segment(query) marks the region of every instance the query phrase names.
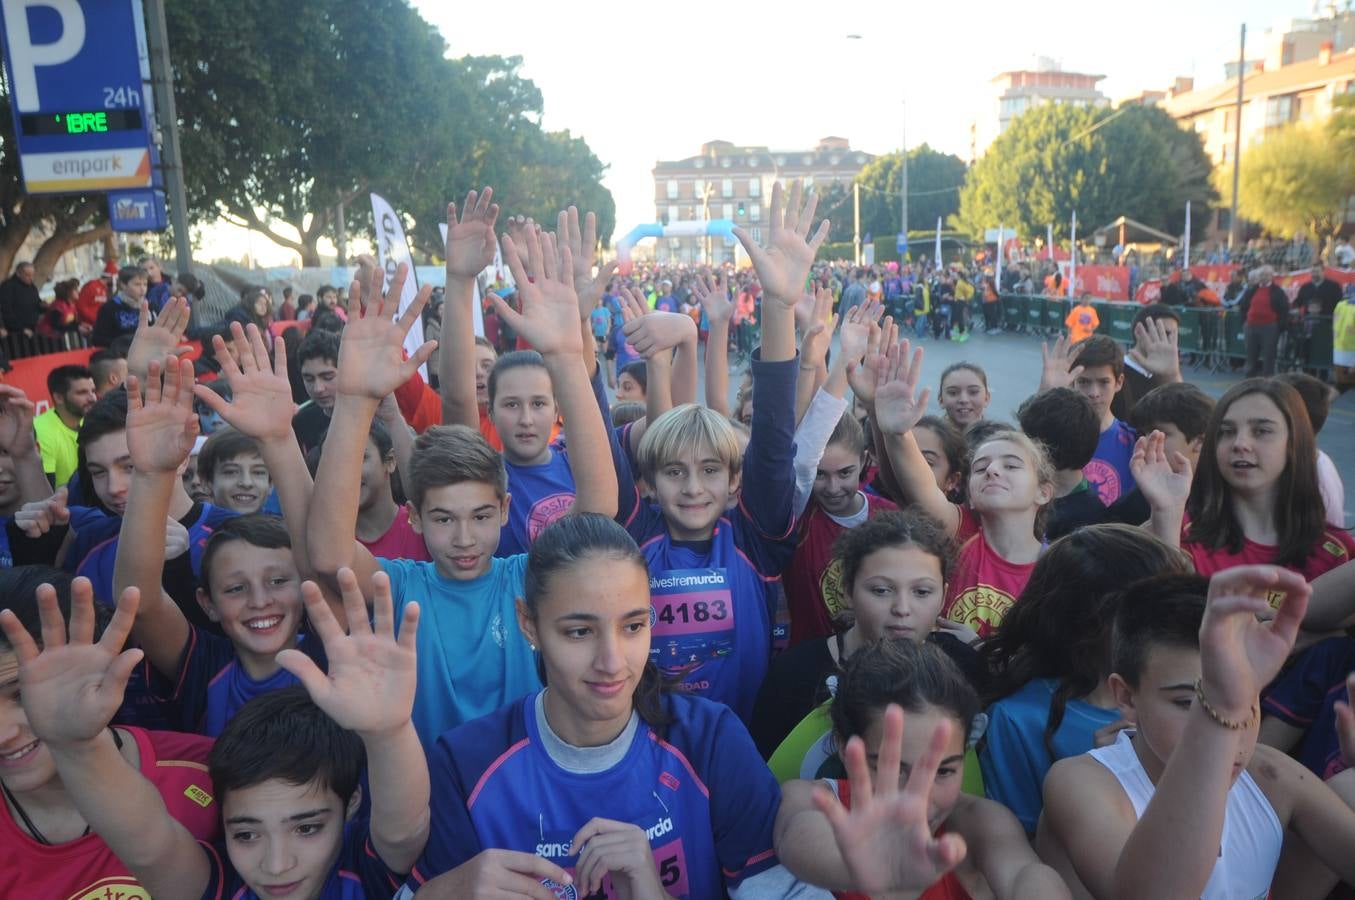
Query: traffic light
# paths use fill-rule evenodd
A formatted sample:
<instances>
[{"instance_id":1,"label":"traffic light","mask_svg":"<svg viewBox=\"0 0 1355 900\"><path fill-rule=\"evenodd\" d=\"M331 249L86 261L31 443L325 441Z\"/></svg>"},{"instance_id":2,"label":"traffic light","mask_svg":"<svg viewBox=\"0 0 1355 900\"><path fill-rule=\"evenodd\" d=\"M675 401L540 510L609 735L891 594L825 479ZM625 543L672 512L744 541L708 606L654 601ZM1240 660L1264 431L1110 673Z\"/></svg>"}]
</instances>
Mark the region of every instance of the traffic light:
<instances>
[{"instance_id":1,"label":"traffic light","mask_svg":"<svg viewBox=\"0 0 1355 900\"><path fill-rule=\"evenodd\" d=\"M746 215L746 207L744 202L740 201L737 206L737 216L740 218L744 218Z\"/></svg>"}]
</instances>

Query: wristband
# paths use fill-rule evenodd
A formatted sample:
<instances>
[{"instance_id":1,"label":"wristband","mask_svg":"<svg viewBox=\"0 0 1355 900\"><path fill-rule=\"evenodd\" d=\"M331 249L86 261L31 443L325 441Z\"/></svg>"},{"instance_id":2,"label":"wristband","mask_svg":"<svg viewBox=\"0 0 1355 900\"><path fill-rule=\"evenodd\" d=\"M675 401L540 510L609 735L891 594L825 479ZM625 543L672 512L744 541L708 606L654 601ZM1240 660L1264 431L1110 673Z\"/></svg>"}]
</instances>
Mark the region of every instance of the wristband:
<instances>
[{"instance_id":1,"label":"wristband","mask_svg":"<svg viewBox=\"0 0 1355 900\"><path fill-rule=\"evenodd\" d=\"M1259 706L1254 702L1249 715L1245 720L1237 721L1226 719L1213 708L1206 698L1203 689L1202 678L1195 683L1195 694L1202 708L1213 721L1227 729L1237 731L1247 729L1256 723L1259 718Z\"/></svg>"}]
</instances>

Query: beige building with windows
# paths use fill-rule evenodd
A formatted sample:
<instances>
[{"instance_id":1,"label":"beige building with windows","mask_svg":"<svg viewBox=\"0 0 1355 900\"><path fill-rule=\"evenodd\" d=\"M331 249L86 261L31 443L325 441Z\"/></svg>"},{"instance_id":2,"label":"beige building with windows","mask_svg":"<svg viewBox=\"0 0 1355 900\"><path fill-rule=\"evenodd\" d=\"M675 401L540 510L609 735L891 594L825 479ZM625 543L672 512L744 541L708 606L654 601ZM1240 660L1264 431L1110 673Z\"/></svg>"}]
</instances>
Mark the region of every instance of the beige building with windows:
<instances>
[{"instance_id":1,"label":"beige building with windows","mask_svg":"<svg viewBox=\"0 0 1355 900\"><path fill-rule=\"evenodd\" d=\"M740 146L717 140L704 143L698 155L679 160L658 161L653 169L655 221L666 225L675 222L725 219L750 230L755 241L762 241L769 222L769 206L772 182L799 180L823 193L833 184L848 185L874 156L851 148L848 138L825 137L811 150L773 151L764 146ZM653 256L660 264L717 264L735 260L736 246L719 238L685 237L660 237Z\"/></svg>"},{"instance_id":2,"label":"beige building with windows","mask_svg":"<svg viewBox=\"0 0 1355 900\"><path fill-rule=\"evenodd\" d=\"M1030 109L1047 104L1063 104L1086 107L1104 107L1110 104L1109 98L1099 90L1098 85L1106 76L1064 71L1058 61L1045 57L1038 57L1034 69L1003 72L993 78L993 114L975 121L973 128L973 145L979 156L1023 113Z\"/></svg>"}]
</instances>

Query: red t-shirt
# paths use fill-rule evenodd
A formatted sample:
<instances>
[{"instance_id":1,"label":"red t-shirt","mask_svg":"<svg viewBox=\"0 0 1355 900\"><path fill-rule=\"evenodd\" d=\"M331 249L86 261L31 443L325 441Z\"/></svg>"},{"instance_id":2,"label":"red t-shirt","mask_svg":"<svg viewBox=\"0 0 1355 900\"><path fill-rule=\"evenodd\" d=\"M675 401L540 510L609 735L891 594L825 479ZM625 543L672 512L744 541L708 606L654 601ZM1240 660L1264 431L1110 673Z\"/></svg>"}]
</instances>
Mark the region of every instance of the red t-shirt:
<instances>
[{"instance_id":1,"label":"red t-shirt","mask_svg":"<svg viewBox=\"0 0 1355 900\"><path fill-rule=\"evenodd\" d=\"M1232 553L1225 547L1213 548L1188 539L1189 524L1183 527L1181 547L1192 557L1197 573L1208 576L1225 569L1241 565L1274 564L1277 547L1246 540L1238 553ZM1333 528L1326 528L1316 546L1301 566L1284 566L1288 569L1302 575L1308 581L1355 558L1355 542L1347 532Z\"/></svg>"},{"instance_id":2,"label":"red t-shirt","mask_svg":"<svg viewBox=\"0 0 1355 900\"><path fill-rule=\"evenodd\" d=\"M0 804L0 897L9 898L122 898L126 900L144 900L149 896L99 836L91 833L72 842L51 846L41 844L22 831L5 804ZM210 842L221 839L220 817L206 763L213 739L200 736L120 726L138 742L141 774L156 786L170 814L188 829L195 839Z\"/></svg>"},{"instance_id":3,"label":"red t-shirt","mask_svg":"<svg viewBox=\"0 0 1355 900\"><path fill-rule=\"evenodd\" d=\"M948 585L942 615L973 628L981 638L987 638L995 631L1026 585L1035 563L1017 564L1002 558L988 543L981 532L966 540L959 551Z\"/></svg>"},{"instance_id":4,"label":"red t-shirt","mask_svg":"<svg viewBox=\"0 0 1355 900\"><path fill-rule=\"evenodd\" d=\"M375 557L389 559L406 559L416 561L431 561L426 545L421 535L415 531L409 521L407 508L401 507L388 530L380 537L370 542L358 539Z\"/></svg>"},{"instance_id":5,"label":"red t-shirt","mask_svg":"<svg viewBox=\"0 0 1355 900\"><path fill-rule=\"evenodd\" d=\"M919 900L972 900L971 896L960 882L955 872L951 871L930 886L919 896ZM833 780L833 788L846 809L851 810L851 796L850 783L847 779ZM839 900L871 900L868 894L849 891L834 891L833 896ZM934 834L938 838L946 833L944 823Z\"/></svg>"},{"instance_id":6,"label":"red t-shirt","mask_svg":"<svg viewBox=\"0 0 1355 900\"><path fill-rule=\"evenodd\" d=\"M798 525L798 538L795 553L783 579L788 601L790 618L790 646L817 637L824 637L833 633L833 620L845 608L841 561L833 558L833 544L846 528L836 522L812 499ZM880 512L897 509L896 503L865 492L868 519Z\"/></svg>"},{"instance_id":7,"label":"red t-shirt","mask_svg":"<svg viewBox=\"0 0 1355 900\"><path fill-rule=\"evenodd\" d=\"M94 326L99 308L108 298L108 287L100 278L96 278L81 287L76 300L76 310L79 323Z\"/></svg>"}]
</instances>

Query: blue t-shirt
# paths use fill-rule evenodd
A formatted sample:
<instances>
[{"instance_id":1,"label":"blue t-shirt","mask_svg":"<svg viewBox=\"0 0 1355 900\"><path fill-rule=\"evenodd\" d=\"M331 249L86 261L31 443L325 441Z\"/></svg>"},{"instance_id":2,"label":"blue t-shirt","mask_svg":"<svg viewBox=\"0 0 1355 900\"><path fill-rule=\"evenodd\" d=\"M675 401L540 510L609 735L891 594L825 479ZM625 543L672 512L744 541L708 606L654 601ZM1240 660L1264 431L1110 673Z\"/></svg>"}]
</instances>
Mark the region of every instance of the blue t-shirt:
<instances>
[{"instance_id":1,"label":"blue t-shirt","mask_svg":"<svg viewBox=\"0 0 1355 900\"><path fill-rule=\"evenodd\" d=\"M1034 833L1043 807L1042 788L1044 778L1055 761L1084 753L1094 748L1094 732L1120 718L1119 710L1101 708L1077 699L1067 701L1063 718L1052 739L1055 756L1051 757L1045 746L1044 736L1052 700L1059 684L1055 679L1035 679L1013 694L1000 700L988 709L988 728L980 747L979 760L987 797L1008 807L1017 817L1029 833Z\"/></svg>"},{"instance_id":2,"label":"blue t-shirt","mask_svg":"<svg viewBox=\"0 0 1355 900\"><path fill-rule=\"evenodd\" d=\"M244 704L258 696L299 683L295 676L281 667L263 680L255 680L247 674L239 660L232 642L227 638L209 633L190 625L189 637L179 664L177 677L171 680L155 670L147 661L144 665L152 694L162 703L172 729L217 738L228 722ZM297 635L296 648L311 658L322 671L327 669L327 661L321 640L311 635Z\"/></svg>"},{"instance_id":3,"label":"blue t-shirt","mask_svg":"<svg viewBox=\"0 0 1355 900\"><path fill-rule=\"evenodd\" d=\"M546 463L534 466L517 465L504 458L510 501L508 521L501 529L500 543L494 555L505 558L526 553L540 532L570 511L576 497L575 482L569 464L569 451L562 437L550 446L550 458ZM591 381L595 401L599 408L609 440L614 465L620 475L628 457L620 442L620 437L610 425L610 412L600 365ZM617 516L622 523L627 519Z\"/></svg>"},{"instance_id":4,"label":"blue t-shirt","mask_svg":"<svg viewBox=\"0 0 1355 900\"><path fill-rule=\"evenodd\" d=\"M111 604L115 603L113 577L122 519L91 507L71 507L70 525L75 534L65 560L65 567L74 575L90 578L96 598ZM195 578L201 578L201 561L208 539L223 522L238 515L233 511L207 503L195 505L196 515L187 526L191 569ZM181 606L187 598L177 595L181 592L169 591Z\"/></svg>"},{"instance_id":5,"label":"blue t-shirt","mask_svg":"<svg viewBox=\"0 0 1355 900\"><path fill-rule=\"evenodd\" d=\"M1100 434L1096 451L1091 461L1083 470L1084 475L1095 489L1103 504L1108 507L1122 496L1132 491L1137 486L1129 466L1138 435L1131 426L1118 419L1113 419L1112 425Z\"/></svg>"},{"instance_id":6,"label":"blue t-shirt","mask_svg":"<svg viewBox=\"0 0 1355 900\"><path fill-rule=\"evenodd\" d=\"M719 519L709 542L678 542L671 537L663 513L655 503L639 504L627 526L647 559L651 591L651 658L682 690L727 704L747 723L771 657L772 628L780 578L794 551L793 472L794 392L798 361L764 363L756 352L752 363L756 396L750 441L743 460L743 490L738 505Z\"/></svg>"},{"instance_id":7,"label":"blue t-shirt","mask_svg":"<svg viewBox=\"0 0 1355 900\"><path fill-rule=\"evenodd\" d=\"M595 338L600 339L606 338L610 331L611 314L605 306L598 306L590 313L590 317L592 332Z\"/></svg>"},{"instance_id":8,"label":"blue t-shirt","mask_svg":"<svg viewBox=\"0 0 1355 900\"><path fill-rule=\"evenodd\" d=\"M404 607L412 600L421 604L417 648L418 685L411 718L425 748L430 748L440 734L467 721L483 716L541 687L534 656L517 625L515 602L523 593L527 556L492 559L488 573L469 582L442 578L433 563L399 559L378 559L391 582L395 621L400 623Z\"/></svg>"},{"instance_id":9,"label":"blue t-shirt","mask_svg":"<svg viewBox=\"0 0 1355 900\"><path fill-rule=\"evenodd\" d=\"M361 815L345 823L342 844L337 861L318 896L319 900L387 900L395 895L405 877L391 871L379 857L371 845L369 822L366 815ZM259 900L258 895L247 887L232 865L223 846L199 842L209 859L209 882L201 900Z\"/></svg>"},{"instance_id":10,"label":"blue t-shirt","mask_svg":"<svg viewBox=\"0 0 1355 900\"><path fill-rule=\"evenodd\" d=\"M1289 725L1306 730L1296 756L1299 762L1325 781L1344 770L1336 728L1335 702L1346 700L1345 678L1355 667L1355 639L1343 636L1327 639L1311 647L1265 692L1262 709L1265 714L1274 716Z\"/></svg>"},{"instance_id":11,"label":"blue t-shirt","mask_svg":"<svg viewBox=\"0 0 1355 900\"><path fill-rule=\"evenodd\" d=\"M429 755L433 802L430 840L408 883L411 889L463 863L485 849L513 850L544 856L572 873L578 859L570 840L594 816L634 824L646 831L665 892L679 900L722 897L744 880L777 865L771 836L781 792L743 727L726 708L697 698L668 694L663 702L674 721L661 733L641 721L621 762L596 774L572 772L561 767L542 746L533 695L440 737ZM563 886L547 884L561 897L578 897ZM600 896L614 898L608 876Z\"/></svg>"}]
</instances>

